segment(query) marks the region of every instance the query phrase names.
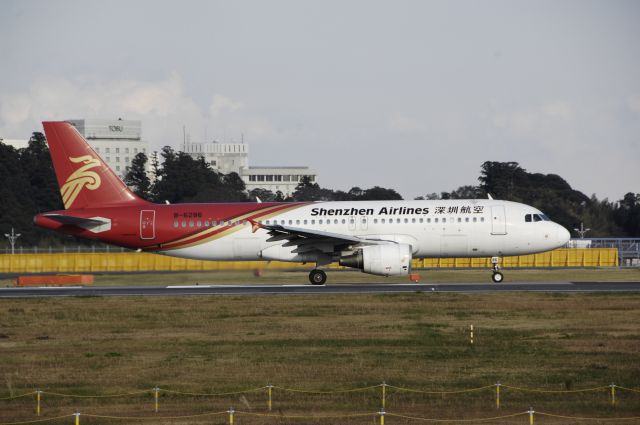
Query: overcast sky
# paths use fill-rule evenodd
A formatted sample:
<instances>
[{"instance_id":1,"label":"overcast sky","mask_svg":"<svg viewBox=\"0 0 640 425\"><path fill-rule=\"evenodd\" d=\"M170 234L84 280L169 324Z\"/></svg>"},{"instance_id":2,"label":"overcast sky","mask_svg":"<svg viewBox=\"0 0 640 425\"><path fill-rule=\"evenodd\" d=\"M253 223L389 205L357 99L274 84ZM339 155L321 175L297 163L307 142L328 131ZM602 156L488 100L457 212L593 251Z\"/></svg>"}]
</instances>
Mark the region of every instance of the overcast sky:
<instances>
[{"instance_id":1,"label":"overcast sky","mask_svg":"<svg viewBox=\"0 0 640 425\"><path fill-rule=\"evenodd\" d=\"M379 186L394 188L407 198L476 183L483 161L518 161L527 171L559 174L578 190L617 201L628 191L640 192L640 1L590 1L319 1L30 1L0 1L0 138L27 138L46 120L77 118L121 118L143 120L143 134L155 150L164 145L180 146L184 124L193 142L238 140L242 133L250 148L250 165L309 165L318 172L320 185L336 189Z\"/></svg>"}]
</instances>

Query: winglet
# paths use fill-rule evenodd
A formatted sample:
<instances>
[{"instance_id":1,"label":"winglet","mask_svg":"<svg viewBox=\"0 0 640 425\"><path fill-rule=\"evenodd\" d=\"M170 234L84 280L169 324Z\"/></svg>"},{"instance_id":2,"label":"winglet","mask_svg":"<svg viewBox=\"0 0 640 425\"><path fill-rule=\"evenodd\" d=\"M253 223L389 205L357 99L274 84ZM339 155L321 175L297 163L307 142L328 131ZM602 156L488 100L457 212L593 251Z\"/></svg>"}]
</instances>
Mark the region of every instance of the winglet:
<instances>
[{"instance_id":1,"label":"winglet","mask_svg":"<svg viewBox=\"0 0 640 425\"><path fill-rule=\"evenodd\" d=\"M264 227L259 223L253 220L249 219L248 220L252 226L252 233L254 233L259 229Z\"/></svg>"}]
</instances>

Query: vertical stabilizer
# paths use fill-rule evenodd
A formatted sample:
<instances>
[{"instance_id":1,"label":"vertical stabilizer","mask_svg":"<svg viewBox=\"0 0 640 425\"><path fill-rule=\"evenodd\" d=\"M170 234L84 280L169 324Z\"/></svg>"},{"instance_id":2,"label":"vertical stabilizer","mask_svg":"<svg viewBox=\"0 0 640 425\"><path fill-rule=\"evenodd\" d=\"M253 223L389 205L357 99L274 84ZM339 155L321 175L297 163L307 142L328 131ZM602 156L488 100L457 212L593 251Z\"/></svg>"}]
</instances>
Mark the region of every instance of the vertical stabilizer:
<instances>
[{"instance_id":1,"label":"vertical stabilizer","mask_svg":"<svg viewBox=\"0 0 640 425\"><path fill-rule=\"evenodd\" d=\"M118 205L141 205L149 203L136 196L102 160L95 152L74 126L67 122L43 122L44 129L65 209L71 209Z\"/></svg>"}]
</instances>

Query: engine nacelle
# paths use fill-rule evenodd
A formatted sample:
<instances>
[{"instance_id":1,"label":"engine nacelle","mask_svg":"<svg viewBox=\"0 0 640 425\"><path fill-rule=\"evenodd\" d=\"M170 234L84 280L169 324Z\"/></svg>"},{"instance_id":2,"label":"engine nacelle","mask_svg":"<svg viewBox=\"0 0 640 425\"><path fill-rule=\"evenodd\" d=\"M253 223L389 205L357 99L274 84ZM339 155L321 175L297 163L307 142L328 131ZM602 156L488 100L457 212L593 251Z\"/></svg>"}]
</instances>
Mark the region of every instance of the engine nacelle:
<instances>
[{"instance_id":1,"label":"engine nacelle","mask_svg":"<svg viewBox=\"0 0 640 425\"><path fill-rule=\"evenodd\" d=\"M366 246L351 255L343 257L339 260L340 265L361 269L363 272L376 275L389 276L396 276L407 275L410 271L410 265L412 257L411 246L407 244L381 244L377 245Z\"/></svg>"}]
</instances>

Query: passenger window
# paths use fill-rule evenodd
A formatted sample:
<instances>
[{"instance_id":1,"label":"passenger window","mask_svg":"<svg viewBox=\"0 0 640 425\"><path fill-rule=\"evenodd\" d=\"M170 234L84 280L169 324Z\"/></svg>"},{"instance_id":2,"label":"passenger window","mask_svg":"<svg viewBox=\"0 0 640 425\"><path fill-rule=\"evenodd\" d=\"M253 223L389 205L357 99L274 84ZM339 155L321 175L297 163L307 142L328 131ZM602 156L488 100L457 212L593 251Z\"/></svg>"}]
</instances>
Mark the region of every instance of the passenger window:
<instances>
[{"instance_id":1,"label":"passenger window","mask_svg":"<svg viewBox=\"0 0 640 425\"><path fill-rule=\"evenodd\" d=\"M477 222L477 217L473 217L473 221L474 223Z\"/></svg>"},{"instance_id":2,"label":"passenger window","mask_svg":"<svg viewBox=\"0 0 640 425\"><path fill-rule=\"evenodd\" d=\"M485 220L484 216L483 218L482 216L480 219L481 222L484 222Z\"/></svg>"},{"instance_id":3,"label":"passenger window","mask_svg":"<svg viewBox=\"0 0 640 425\"><path fill-rule=\"evenodd\" d=\"M440 220L436 217L434 220L435 223L438 223L439 221Z\"/></svg>"},{"instance_id":4,"label":"passenger window","mask_svg":"<svg viewBox=\"0 0 640 425\"><path fill-rule=\"evenodd\" d=\"M319 221L320 226L321 225L323 224L323 220L321 218Z\"/></svg>"},{"instance_id":5,"label":"passenger window","mask_svg":"<svg viewBox=\"0 0 640 425\"><path fill-rule=\"evenodd\" d=\"M447 223L445 222L447 221L445 217L443 217L442 220L443 223Z\"/></svg>"},{"instance_id":6,"label":"passenger window","mask_svg":"<svg viewBox=\"0 0 640 425\"><path fill-rule=\"evenodd\" d=\"M311 224L314 225L315 225L315 220L311 220Z\"/></svg>"},{"instance_id":7,"label":"passenger window","mask_svg":"<svg viewBox=\"0 0 640 425\"><path fill-rule=\"evenodd\" d=\"M300 224L300 220L296 220L296 225L299 225Z\"/></svg>"},{"instance_id":8,"label":"passenger window","mask_svg":"<svg viewBox=\"0 0 640 425\"><path fill-rule=\"evenodd\" d=\"M397 224L401 223L401 219L399 218L397 218L396 221L396 223L399 223Z\"/></svg>"},{"instance_id":9,"label":"passenger window","mask_svg":"<svg viewBox=\"0 0 640 425\"><path fill-rule=\"evenodd\" d=\"M305 225L307 225L307 220L304 220L303 223Z\"/></svg>"},{"instance_id":10,"label":"passenger window","mask_svg":"<svg viewBox=\"0 0 640 425\"><path fill-rule=\"evenodd\" d=\"M366 224L367 222L367 218L362 218L362 224Z\"/></svg>"},{"instance_id":11,"label":"passenger window","mask_svg":"<svg viewBox=\"0 0 640 425\"><path fill-rule=\"evenodd\" d=\"M374 219L374 224L377 224L378 223L378 219L376 219L378 218Z\"/></svg>"},{"instance_id":12,"label":"passenger window","mask_svg":"<svg viewBox=\"0 0 640 425\"><path fill-rule=\"evenodd\" d=\"M458 223L461 223L462 221L461 217L458 217Z\"/></svg>"},{"instance_id":13,"label":"passenger window","mask_svg":"<svg viewBox=\"0 0 640 425\"><path fill-rule=\"evenodd\" d=\"M338 225L336 224L338 224L338 219L334 219L334 224Z\"/></svg>"},{"instance_id":14,"label":"passenger window","mask_svg":"<svg viewBox=\"0 0 640 425\"><path fill-rule=\"evenodd\" d=\"M349 221L350 224L354 224L355 222L355 221L352 217Z\"/></svg>"},{"instance_id":15,"label":"passenger window","mask_svg":"<svg viewBox=\"0 0 640 425\"><path fill-rule=\"evenodd\" d=\"M424 219L423 218L419 218L419 222L422 223L424 222Z\"/></svg>"},{"instance_id":16,"label":"passenger window","mask_svg":"<svg viewBox=\"0 0 640 425\"><path fill-rule=\"evenodd\" d=\"M177 228L178 226L179 228L179 223L176 221L174 221L173 226Z\"/></svg>"},{"instance_id":17,"label":"passenger window","mask_svg":"<svg viewBox=\"0 0 640 425\"><path fill-rule=\"evenodd\" d=\"M416 223L416 219L414 218L412 218L412 223Z\"/></svg>"},{"instance_id":18,"label":"passenger window","mask_svg":"<svg viewBox=\"0 0 640 425\"><path fill-rule=\"evenodd\" d=\"M342 224L346 224L346 219L342 219Z\"/></svg>"},{"instance_id":19,"label":"passenger window","mask_svg":"<svg viewBox=\"0 0 640 425\"><path fill-rule=\"evenodd\" d=\"M465 222L469 223L467 222L469 222L469 217L465 217Z\"/></svg>"},{"instance_id":20,"label":"passenger window","mask_svg":"<svg viewBox=\"0 0 640 425\"><path fill-rule=\"evenodd\" d=\"M192 221L189 222L189 227L194 227L194 222Z\"/></svg>"},{"instance_id":21,"label":"passenger window","mask_svg":"<svg viewBox=\"0 0 640 425\"><path fill-rule=\"evenodd\" d=\"M532 220L531 214L527 214L526 216L525 214L525 222L531 222Z\"/></svg>"},{"instance_id":22,"label":"passenger window","mask_svg":"<svg viewBox=\"0 0 640 425\"><path fill-rule=\"evenodd\" d=\"M204 225L206 226L204 227L209 227L210 226L210 222L209 221L205 221Z\"/></svg>"},{"instance_id":23,"label":"passenger window","mask_svg":"<svg viewBox=\"0 0 640 425\"><path fill-rule=\"evenodd\" d=\"M404 223L408 223L408 218L405 218L404 221Z\"/></svg>"},{"instance_id":24,"label":"passenger window","mask_svg":"<svg viewBox=\"0 0 640 425\"><path fill-rule=\"evenodd\" d=\"M431 218L427 218L427 223L431 223Z\"/></svg>"},{"instance_id":25,"label":"passenger window","mask_svg":"<svg viewBox=\"0 0 640 425\"><path fill-rule=\"evenodd\" d=\"M183 221L182 223L182 227L185 228L187 224L186 221Z\"/></svg>"},{"instance_id":26,"label":"passenger window","mask_svg":"<svg viewBox=\"0 0 640 425\"><path fill-rule=\"evenodd\" d=\"M381 220L381 224L385 224L385 220L386 221L383 217Z\"/></svg>"},{"instance_id":27,"label":"passenger window","mask_svg":"<svg viewBox=\"0 0 640 425\"><path fill-rule=\"evenodd\" d=\"M292 225L292 220L289 220L288 224L291 225Z\"/></svg>"},{"instance_id":28,"label":"passenger window","mask_svg":"<svg viewBox=\"0 0 640 425\"><path fill-rule=\"evenodd\" d=\"M200 221L197 221L197 227L202 227L202 221L198 220Z\"/></svg>"}]
</instances>

